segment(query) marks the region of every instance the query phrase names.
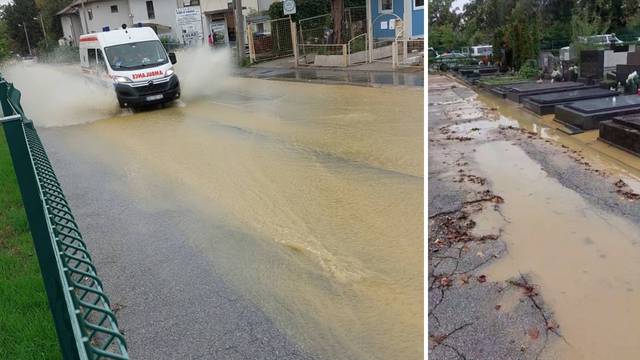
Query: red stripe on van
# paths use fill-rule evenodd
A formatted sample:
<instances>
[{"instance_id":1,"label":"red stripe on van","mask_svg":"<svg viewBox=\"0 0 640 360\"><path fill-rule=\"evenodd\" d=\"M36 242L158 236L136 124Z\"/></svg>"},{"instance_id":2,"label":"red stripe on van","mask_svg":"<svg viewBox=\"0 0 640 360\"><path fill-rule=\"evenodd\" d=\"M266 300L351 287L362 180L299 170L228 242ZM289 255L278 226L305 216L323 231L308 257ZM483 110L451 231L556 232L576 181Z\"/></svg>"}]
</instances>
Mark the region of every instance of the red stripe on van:
<instances>
[{"instance_id":1,"label":"red stripe on van","mask_svg":"<svg viewBox=\"0 0 640 360\"><path fill-rule=\"evenodd\" d=\"M92 36L88 37L81 37L79 41L81 42L90 41L96 41L98 40L96 36Z\"/></svg>"}]
</instances>

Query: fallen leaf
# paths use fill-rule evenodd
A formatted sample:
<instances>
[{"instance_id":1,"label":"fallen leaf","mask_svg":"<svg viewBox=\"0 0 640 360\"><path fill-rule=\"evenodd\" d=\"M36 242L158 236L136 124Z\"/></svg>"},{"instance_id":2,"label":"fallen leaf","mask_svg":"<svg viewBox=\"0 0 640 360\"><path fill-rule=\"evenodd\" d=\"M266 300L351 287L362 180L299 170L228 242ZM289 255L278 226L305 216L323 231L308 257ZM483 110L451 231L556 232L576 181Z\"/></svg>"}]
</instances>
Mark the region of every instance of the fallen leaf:
<instances>
[{"instance_id":1,"label":"fallen leaf","mask_svg":"<svg viewBox=\"0 0 640 360\"><path fill-rule=\"evenodd\" d=\"M478 276L478 282L483 283L487 281L486 275L482 275Z\"/></svg>"},{"instance_id":2,"label":"fallen leaf","mask_svg":"<svg viewBox=\"0 0 640 360\"><path fill-rule=\"evenodd\" d=\"M534 327L535 328L530 328L527 332L529 337L533 340L537 340L539 337L540 332L539 329Z\"/></svg>"},{"instance_id":3,"label":"fallen leaf","mask_svg":"<svg viewBox=\"0 0 640 360\"><path fill-rule=\"evenodd\" d=\"M553 320L549 320L547 324L547 329L550 330L554 330L560 327L559 326L554 320Z\"/></svg>"},{"instance_id":4,"label":"fallen leaf","mask_svg":"<svg viewBox=\"0 0 640 360\"><path fill-rule=\"evenodd\" d=\"M469 276L466 274L462 274L460 277L461 282L464 284L468 284L469 282Z\"/></svg>"},{"instance_id":5,"label":"fallen leaf","mask_svg":"<svg viewBox=\"0 0 640 360\"><path fill-rule=\"evenodd\" d=\"M495 305L495 310L500 310L501 309L501 305L500 304L496 304L498 305Z\"/></svg>"}]
</instances>

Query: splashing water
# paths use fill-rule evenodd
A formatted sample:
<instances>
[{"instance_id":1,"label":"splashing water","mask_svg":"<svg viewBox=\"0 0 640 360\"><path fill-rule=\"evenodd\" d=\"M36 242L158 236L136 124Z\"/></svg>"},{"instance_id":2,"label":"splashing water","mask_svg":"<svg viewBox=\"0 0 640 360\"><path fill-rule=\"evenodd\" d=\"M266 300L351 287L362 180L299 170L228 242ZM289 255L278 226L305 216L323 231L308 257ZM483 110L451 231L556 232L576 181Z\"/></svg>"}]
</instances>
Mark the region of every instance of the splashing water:
<instances>
[{"instance_id":1,"label":"splashing water","mask_svg":"<svg viewBox=\"0 0 640 360\"><path fill-rule=\"evenodd\" d=\"M21 103L28 117L32 119L37 126L44 127L66 126L86 123L113 116L120 112L113 88L105 85L90 81L81 74L79 65L13 64L4 68L2 72L6 79L22 92Z\"/></svg>"},{"instance_id":2,"label":"splashing water","mask_svg":"<svg viewBox=\"0 0 640 360\"><path fill-rule=\"evenodd\" d=\"M224 88L225 84L224 80L228 77L231 71L231 52L227 49L213 49L206 47L199 47L197 48L188 48L177 53L177 62L175 67L181 83L182 99L188 101L196 100L200 98L214 95L220 92Z\"/></svg>"},{"instance_id":3,"label":"splashing water","mask_svg":"<svg viewBox=\"0 0 640 360\"><path fill-rule=\"evenodd\" d=\"M88 123L118 115L126 115L131 113L119 108L112 85L99 83L82 75L79 64L66 65L17 63L5 66L2 70L2 75L22 92L21 103L27 115L38 127L48 127L67 126ZM182 97L186 102L217 94L224 86L224 80L231 71L231 58L229 50L214 50L202 47L180 50L177 55L176 73L180 79L182 91Z\"/></svg>"}]
</instances>

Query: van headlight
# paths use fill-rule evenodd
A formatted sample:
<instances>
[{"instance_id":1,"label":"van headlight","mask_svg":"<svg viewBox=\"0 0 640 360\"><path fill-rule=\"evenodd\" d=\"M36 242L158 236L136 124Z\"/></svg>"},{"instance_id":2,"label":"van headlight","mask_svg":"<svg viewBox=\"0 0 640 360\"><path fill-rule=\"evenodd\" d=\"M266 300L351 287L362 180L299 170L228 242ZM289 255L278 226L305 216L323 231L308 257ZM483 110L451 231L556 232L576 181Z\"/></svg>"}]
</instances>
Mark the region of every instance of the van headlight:
<instances>
[{"instance_id":1,"label":"van headlight","mask_svg":"<svg viewBox=\"0 0 640 360\"><path fill-rule=\"evenodd\" d=\"M173 75L175 72L173 68L168 69L165 73L165 77L166 75L167 77Z\"/></svg>"},{"instance_id":2,"label":"van headlight","mask_svg":"<svg viewBox=\"0 0 640 360\"><path fill-rule=\"evenodd\" d=\"M132 82L132 80L126 77L122 76L118 76L113 79L118 83L123 83Z\"/></svg>"}]
</instances>

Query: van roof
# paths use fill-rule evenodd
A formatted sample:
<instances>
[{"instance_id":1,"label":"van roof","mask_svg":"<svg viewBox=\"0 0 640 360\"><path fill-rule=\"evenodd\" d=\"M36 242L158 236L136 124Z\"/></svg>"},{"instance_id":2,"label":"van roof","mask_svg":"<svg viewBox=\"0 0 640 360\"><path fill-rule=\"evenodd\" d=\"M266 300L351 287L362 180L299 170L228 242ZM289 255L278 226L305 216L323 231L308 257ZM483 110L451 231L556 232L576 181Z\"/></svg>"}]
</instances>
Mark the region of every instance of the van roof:
<instances>
[{"instance_id":1,"label":"van roof","mask_svg":"<svg viewBox=\"0 0 640 360\"><path fill-rule=\"evenodd\" d=\"M135 27L137 28L132 28L113 30L105 32L101 32L82 35L80 37L80 46L83 47L100 46L104 47L121 44L135 42L155 40L159 40L154 30L149 27Z\"/></svg>"}]
</instances>

